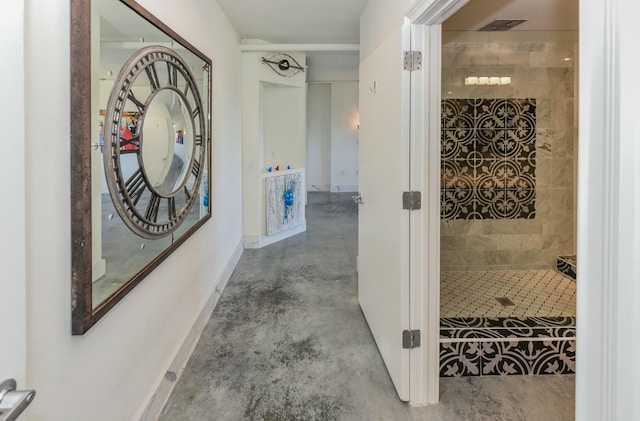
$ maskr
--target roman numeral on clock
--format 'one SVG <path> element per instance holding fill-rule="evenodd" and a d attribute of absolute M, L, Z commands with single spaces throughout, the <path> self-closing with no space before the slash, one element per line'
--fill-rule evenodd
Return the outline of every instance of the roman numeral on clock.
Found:
<path fill-rule="evenodd" d="M 147 205 L 145 213 L 145 219 L 152 222 L 157 222 L 158 212 L 161 201 L 161 197 L 157 195 L 153 192 L 151 192 L 151 196 Z"/>
<path fill-rule="evenodd" d="M 131 199 L 131 203 L 135 206 L 139 200 L 146 188 L 146 183 L 142 171 L 139 167 L 134 173 L 125 183 L 125 187 L 128 195 Z"/>

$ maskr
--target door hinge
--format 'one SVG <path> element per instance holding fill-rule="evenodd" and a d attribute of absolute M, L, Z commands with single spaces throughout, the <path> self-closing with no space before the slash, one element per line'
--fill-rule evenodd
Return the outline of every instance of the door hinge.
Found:
<path fill-rule="evenodd" d="M 403 192 L 403 210 L 417 210 L 421 209 L 421 192 L 417 191 L 409 191 L 407 192 Z"/>
<path fill-rule="evenodd" d="M 405 330 L 402 332 L 403 342 L 403 349 L 412 349 L 420 347 L 421 343 L 420 342 L 420 334 L 421 334 L 420 330 Z"/>
<path fill-rule="evenodd" d="M 404 70 L 410 71 L 419 70 L 422 68 L 422 51 L 403 51 L 403 66 Z"/>

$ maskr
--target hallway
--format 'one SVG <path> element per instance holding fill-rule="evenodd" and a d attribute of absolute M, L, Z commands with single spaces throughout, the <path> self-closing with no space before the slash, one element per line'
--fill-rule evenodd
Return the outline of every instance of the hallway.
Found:
<path fill-rule="evenodd" d="M 411 408 L 398 399 L 357 302 L 357 206 L 350 200 L 351 193 L 328 193 L 314 192 L 308 194 L 307 214 L 307 232 L 262 249 L 245 250 L 186 367 L 161 415 L 160 420 L 490 420 L 574 420 L 574 376 L 535 376 L 450 378 L 441 380 L 441 403 L 425 408 Z"/>

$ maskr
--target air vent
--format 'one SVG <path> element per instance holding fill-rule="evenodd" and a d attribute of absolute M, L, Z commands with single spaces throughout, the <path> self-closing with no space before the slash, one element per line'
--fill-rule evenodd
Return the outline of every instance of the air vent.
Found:
<path fill-rule="evenodd" d="M 527 21 L 525 20 L 519 20 L 513 19 L 511 20 L 496 20 L 483 27 L 478 30 L 481 31 L 505 31 L 509 30 L 518 25 Z"/>

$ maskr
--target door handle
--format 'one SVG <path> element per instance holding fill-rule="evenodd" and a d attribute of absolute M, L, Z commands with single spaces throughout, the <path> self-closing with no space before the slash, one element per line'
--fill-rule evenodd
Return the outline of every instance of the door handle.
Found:
<path fill-rule="evenodd" d="M 357 204 L 363 204 L 362 195 L 361 193 L 359 193 L 352 195 L 352 197 L 353 201 Z"/>
<path fill-rule="evenodd" d="M 14 379 L 9 379 L 0 383 L 0 421 L 15 421 L 19 416 L 33 400 L 35 396 L 35 390 L 30 390 L 16 391 L 16 383 Z"/>

